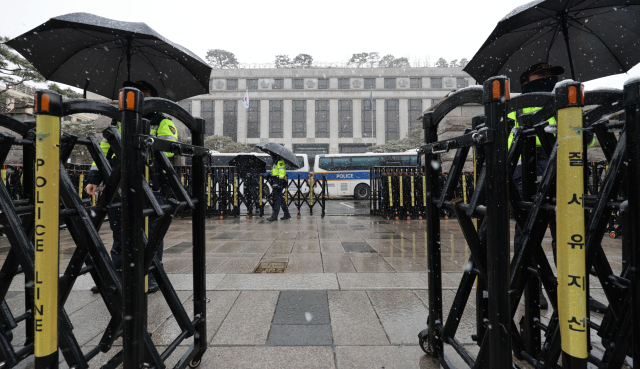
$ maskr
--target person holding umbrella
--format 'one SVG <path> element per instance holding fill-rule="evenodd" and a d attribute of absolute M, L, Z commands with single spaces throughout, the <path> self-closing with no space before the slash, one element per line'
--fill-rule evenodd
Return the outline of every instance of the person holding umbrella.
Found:
<path fill-rule="evenodd" d="M 286 180 L 286 167 L 285 160 L 281 157 L 272 153 L 271 154 L 273 161 L 272 171 L 271 173 L 274 197 L 274 204 L 273 213 L 271 217 L 266 220 L 270 222 L 277 221 L 280 208 L 281 206 L 285 215 L 280 220 L 286 220 L 291 218 L 288 207 L 283 197 L 283 189 L 287 191 Z"/>
<path fill-rule="evenodd" d="M 150 134 L 169 141 L 177 141 L 178 137 L 177 130 L 174 124 L 170 119 L 163 115 L 158 113 L 152 113 L 143 117 L 150 121 Z M 113 233 L 113 243 L 111 251 L 111 256 L 116 270 L 121 271 L 122 267 L 121 228 L 121 216 L 120 209 L 110 209 L 108 212 L 108 218 L 111 229 Z M 85 187 L 85 191 L 90 195 L 95 195 L 98 185 L 104 180 L 94 161 L 86 179 L 89 184 Z M 153 164 L 151 172 L 150 185 L 153 191 L 156 199 L 160 205 L 164 204 L 163 197 L 161 191 L 161 183 L 157 172 L 157 167 Z M 158 94 L 156 90 L 150 83 L 141 80 L 137 82 L 125 82 L 123 87 L 133 87 L 138 89 L 147 97 L 157 97 Z M 151 293 L 158 291 L 159 287 L 153 275 L 151 274 L 148 281 L 148 291 Z M 110 145 L 104 138 L 100 144 L 100 146 L 106 157 L 110 149 Z M 158 258 L 162 261 L 163 249 L 163 241 L 157 251 Z M 149 221 L 149 232 L 152 232 L 156 225 L 156 221 Z M 118 160 L 117 153 L 109 159 L 113 166 L 114 162 Z M 121 123 L 116 120 L 115 124 L 120 132 L 121 130 Z M 100 292 L 96 286 L 91 289 L 95 293 Z M 166 152 L 167 157 L 172 157 L 174 154 L 170 152 Z"/>
<path fill-rule="evenodd" d="M 537 92 L 552 92 L 560 77 L 566 71 L 560 66 L 553 66 L 548 63 L 537 63 L 528 67 L 520 76 L 519 80 L 523 94 Z M 536 168 L 538 176 L 542 176 L 548 163 L 548 159 L 542 150 L 540 141 L 536 137 Z M 552 216 L 549 223 L 552 239 L 552 246 L 554 261 L 556 260 L 556 225 L 555 216 Z M 528 107 L 519 112 L 515 111 L 508 114 L 508 118 L 512 119 L 515 123 L 515 127 L 519 126 L 517 119 L 518 113 L 524 114 L 531 113 L 541 109 L 541 107 Z M 597 312 L 602 312 L 606 311 L 606 307 L 595 299 L 590 299 L 590 309 Z M 522 167 L 519 163 L 514 171 L 513 179 L 517 186 L 520 186 L 522 179 Z M 514 245 L 516 254 L 521 246 L 522 235 L 518 227 L 516 227 L 514 237 Z M 548 309 L 548 303 L 541 290 L 540 293 L 540 309 Z M 592 134 L 585 132 L 590 148 L 594 145 L 595 139 Z M 548 121 L 550 125 L 555 125 L 557 122 L 555 117 L 551 117 Z M 512 131 L 508 139 L 509 148 L 514 138 Z"/>

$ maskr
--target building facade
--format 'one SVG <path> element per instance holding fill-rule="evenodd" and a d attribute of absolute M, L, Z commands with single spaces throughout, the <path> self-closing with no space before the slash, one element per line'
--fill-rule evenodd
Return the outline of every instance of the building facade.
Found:
<path fill-rule="evenodd" d="M 253 144 L 269 141 L 280 143 L 297 153 L 310 154 L 367 152 L 367 147 L 406 137 L 411 128 L 421 128 L 421 123 L 416 120 L 422 112 L 453 90 L 475 84 L 474 80 L 459 68 L 312 68 L 308 69 L 235 69 L 213 70 L 210 82 L 210 93 L 191 98 L 179 103 L 194 116 L 203 118 L 206 122 L 206 135 L 226 135 L 239 142 Z M 242 100 L 248 90 L 249 108 L 244 107 Z"/>

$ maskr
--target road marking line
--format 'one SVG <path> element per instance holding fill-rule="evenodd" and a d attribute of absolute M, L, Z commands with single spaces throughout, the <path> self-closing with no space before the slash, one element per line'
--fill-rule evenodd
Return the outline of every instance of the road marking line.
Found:
<path fill-rule="evenodd" d="M 344 203 L 339 203 L 342 205 L 346 206 L 350 208 L 354 208 L 354 206 L 351 206 Z"/>

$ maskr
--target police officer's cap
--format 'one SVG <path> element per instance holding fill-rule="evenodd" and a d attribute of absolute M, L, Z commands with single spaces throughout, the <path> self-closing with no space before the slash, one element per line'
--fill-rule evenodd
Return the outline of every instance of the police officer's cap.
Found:
<path fill-rule="evenodd" d="M 132 87 L 137 89 L 144 93 L 148 93 L 153 97 L 157 97 L 158 93 L 156 89 L 149 83 L 143 80 L 142 80 L 135 82 L 127 81 L 123 83 L 123 87 Z"/>
<path fill-rule="evenodd" d="M 552 66 L 547 63 L 537 63 L 530 66 L 521 74 L 520 79 L 520 84 L 523 85 L 528 79 L 531 75 L 543 72 L 548 70 L 555 75 L 562 75 L 565 71 L 564 67 L 558 66 Z"/>

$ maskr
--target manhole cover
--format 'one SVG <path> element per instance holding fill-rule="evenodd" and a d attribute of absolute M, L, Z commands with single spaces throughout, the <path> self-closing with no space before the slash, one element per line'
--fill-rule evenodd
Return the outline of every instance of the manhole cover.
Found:
<path fill-rule="evenodd" d="M 287 262 L 260 262 L 254 270 L 253 273 L 284 273 L 287 266 Z"/>

